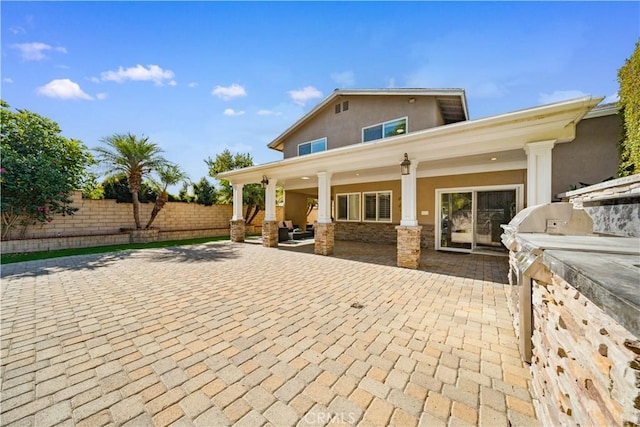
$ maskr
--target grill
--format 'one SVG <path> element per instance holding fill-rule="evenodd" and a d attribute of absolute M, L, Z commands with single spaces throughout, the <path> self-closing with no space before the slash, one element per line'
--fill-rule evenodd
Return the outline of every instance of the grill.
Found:
<path fill-rule="evenodd" d="M 545 249 L 566 249 L 569 245 L 577 246 L 576 238 L 583 236 L 594 236 L 592 219 L 582 210 L 574 209 L 572 203 L 549 203 L 526 208 L 521 211 L 506 225 L 501 225 L 504 231 L 501 237 L 502 242 L 510 252 L 509 258 L 510 308 L 514 316 L 514 326 L 519 338 L 520 353 L 526 362 L 531 362 L 532 305 L 531 301 L 532 279 L 547 283 L 551 282 L 551 273 L 542 263 L 542 255 Z"/>

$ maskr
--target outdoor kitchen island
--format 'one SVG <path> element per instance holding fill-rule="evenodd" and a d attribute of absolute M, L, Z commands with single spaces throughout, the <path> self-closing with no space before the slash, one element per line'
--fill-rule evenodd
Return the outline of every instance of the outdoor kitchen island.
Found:
<path fill-rule="evenodd" d="M 633 192 L 633 197 L 624 196 L 623 205 L 615 207 L 624 220 L 619 222 L 625 229 L 620 235 L 602 234 L 598 216 L 586 210 L 587 204 L 555 203 L 530 207 L 520 212 L 509 225 L 504 226 L 503 243 L 510 249 L 509 301 L 524 360 L 531 363 L 533 397 L 537 415 L 544 425 L 640 425 L 640 239 L 637 235 L 640 218 L 637 199 L 640 186 L 625 186 Z M 629 220 L 635 225 L 628 227 Z"/>

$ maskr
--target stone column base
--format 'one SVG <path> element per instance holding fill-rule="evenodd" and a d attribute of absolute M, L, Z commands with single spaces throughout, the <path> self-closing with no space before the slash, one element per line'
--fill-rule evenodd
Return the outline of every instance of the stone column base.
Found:
<path fill-rule="evenodd" d="M 317 223 L 315 226 L 315 254 L 324 255 L 329 255 L 333 254 L 334 249 L 335 233 L 335 223 Z"/>
<path fill-rule="evenodd" d="M 419 267 L 421 252 L 420 241 L 422 226 L 396 226 L 397 234 L 397 267 L 416 269 Z"/>
<path fill-rule="evenodd" d="M 262 228 L 262 241 L 264 247 L 277 247 L 279 238 L 279 229 L 277 221 L 263 221 Z"/>
<path fill-rule="evenodd" d="M 245 238 L 245 220 L 230 220 L 230 240 L 233 242 L 244 242 Z"/>

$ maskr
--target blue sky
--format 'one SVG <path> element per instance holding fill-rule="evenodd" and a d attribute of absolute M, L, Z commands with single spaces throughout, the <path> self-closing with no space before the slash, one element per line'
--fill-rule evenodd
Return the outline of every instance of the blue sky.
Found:
<path fill-rule="evenodd" d="M 249 2 L 1 2 L 2 98 L 14 108 L 27 109 L 57 121 L 66 137 L 80 139 L 89 147 L 96 147 L 102 137 L 125 132 L 148 136 L 163 148 L 167 158 L 183 167 L 194 181 L 208 174 L 204 160 L 228 148 L 233 152 L 250 152 L 257 164 L 281 159 L 281 155 L 265 146 L 336 88 L 453 87 L 466 89 L 470 115 L 473 119 L 589 94 L 616 99 L 617 71 L 631 54 L 640 36 L 640 2 L 631 2 Z"/>

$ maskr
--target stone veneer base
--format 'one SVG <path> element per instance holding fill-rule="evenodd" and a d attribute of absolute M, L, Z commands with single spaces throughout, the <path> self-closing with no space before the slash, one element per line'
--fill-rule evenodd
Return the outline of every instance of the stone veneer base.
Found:
<path fill-rule="evenodd" d="M 279 233 L 278 221 L 264 221 L 262 225 L 262 243 L 264 247 L 278 247 Z"/>
<path fill-rule="evenodd" d="M 335 241 L 335 223 L 317 223 L 315 226 L 315 246 L 314 250 L 316 254 L 323 255 L 329 255 L 333 254 Z"/>
<path fill-rule="evenodd" d="M 245 222 L 242 218 L 242 220 L 230 220 L 230 240 L 233 242 L 244 242 L 245 238 Z"/>
<path fill-rule="evenodd" d="M 419 267 L 421 252 L 421 234 L 422 226 L 397 226 L 397 267 L 416 269 Z"/>
<path fill-rule="evenodd" d="M 532 300 L 534 328 L 533 332 L 532 387 L 534 392 L 537 415 L 543 425 L 602 425 L 635 426 L 640 424 L 640 340 L 605 313 L 575 288 L 554 273 L 551 285 L 533 280 Z"/>

